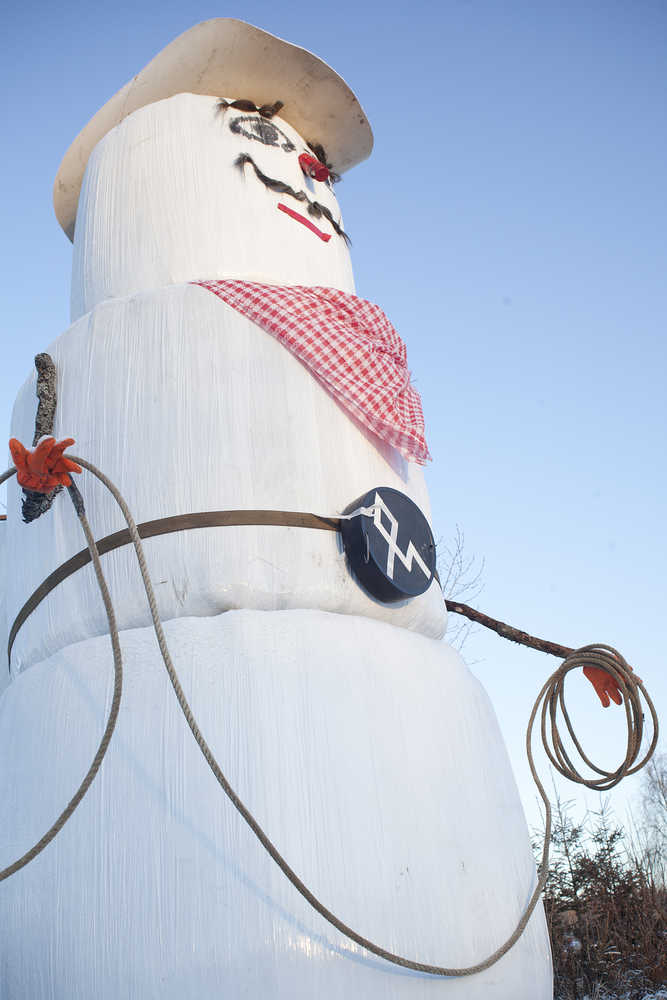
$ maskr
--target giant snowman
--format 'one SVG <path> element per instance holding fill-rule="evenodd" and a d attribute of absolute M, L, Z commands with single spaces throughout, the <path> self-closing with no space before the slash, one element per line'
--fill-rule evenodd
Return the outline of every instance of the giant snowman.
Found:
<path fill-rule="evenodd" d="M 344 81 L 314 55 L 234 19 L 200 23 L 173 42 L 98 112 L 67 152 L 55 184 L 56 213 L 73 244 L 72 325 L 49 346 L 59 374 L 55 434 L 76 437 L 76 452 L 98 465 L 122 490 L 137 521 L 219 510 L 309 511 L 333 517 L 378 485 L 404 493 L 430 518 L 421 466 L 385 429 L 375 427 L 282 339 L 229 299 L 250 289 L 265 303 L 272 289 L 299 288 L 346 306 L 355 302 L 351 263 L 329 169 L 340 173 L 369 155 L 373 139 L 362 109 Z M 290 525 L 247 525 L 171 532 L 144 543 L 172 656 L 201 729 L 237 792 L 292 867 L 328 908 L 365 937 L 415 961 L 457 967 L 481 962 L 510 936 L 531 894 L 536 876 L 522 809 L 493 709 L 478 681 L 443 640 L 447 615 L 436 579 L 422 595 L 385 604 L 358 584 L 336 533 Z M 73 817 L 39 858 L 0 885 L 0 996 L 5 1000 L 156 998 L 479 998 L 541 1000 L 552 996 L 550 953 L 541 906 L 516 945 L 496 965 L 472 977 L 444 979 L 399 968 L 369 953 L 333 928 L 295 891 L 221 792 L 183 720 L 160 658 L 132 548 L 124 546 L 102 557 L 121 628 L 126 684 L 117 730 L 101 771 Z M 112 692 L 112 656 L 102 604 L 90 564 L 54 588 L 17 631 L 11 654 L 11 681 L 0 702 L 0 870 L 26 851 L 52 823 L 79 784 L 98 743 Z M 83 539 L 66 494 L 32 525 L 20 521 L 20 487 L 12 480 L 2 538 L 5 635 L 28 597 L 50 572 L 83 547 Z M 85 473 L 79 481 L 96 538 L 125 527 L 117 507 L 99 483 Z M 36 410 L 34 377 L 17 395 L 11 434 L 30 444 Z M 356 369 L 354 340 L 336 363 Z"/>

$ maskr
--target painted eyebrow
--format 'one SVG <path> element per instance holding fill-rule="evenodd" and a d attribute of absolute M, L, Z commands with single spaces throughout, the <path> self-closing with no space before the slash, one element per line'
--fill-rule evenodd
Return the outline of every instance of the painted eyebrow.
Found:
<path fill-rule="evenodd" d="M 251 156 L 245 153 L 240 153 L 235 162 L 235 164 L 242 172 L 247 164 L 251 165 L 258 179 L 269 189 L 282 194 L 287 194 L 299 201 L 308 203 L 308 213 L 317 219 L 323 216 L 330 222 L 335 232 L 344 239 L 345 243 L 350 246 L 352 241 L 336 221 L 328 208 L 316 201 L 311 201 L 303 191 L 298 192 L 282 181 L 276 180 L 265 175 L 255 163 Z"/>
<path fill-rule="evenodd" d="M 253 101 L 240 99 L 229 102 L 221 98 L 218 100 L 217 111 L 222 113 L 229 108 L 251 112 L 259 113 L 263 118 L 271 118 L 281 110 L 284 105 L 282 101 L 277 101 L 270 105 L 266 104 L 258 107 Z"/>

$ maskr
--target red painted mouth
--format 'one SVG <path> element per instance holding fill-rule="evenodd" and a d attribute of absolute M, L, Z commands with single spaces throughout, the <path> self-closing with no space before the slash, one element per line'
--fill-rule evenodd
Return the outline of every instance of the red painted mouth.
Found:
<path fill-rule="evenodd" d="M 324 242 L 328 242 L 332 235 L 324 233 L 308 219 L 299 213 L 287 206 L 281 203 L 278 203 L 277 208 L 299 222 L 310 230 Z"/>

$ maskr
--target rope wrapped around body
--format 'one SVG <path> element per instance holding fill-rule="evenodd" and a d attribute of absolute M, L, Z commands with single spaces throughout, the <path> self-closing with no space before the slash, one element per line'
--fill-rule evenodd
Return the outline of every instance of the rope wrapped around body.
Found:
<path fill-rule="evenodd" d="M 610 789 L 645 765 L 653 754 L 658 738 L 658 720 L 654 706 L 641 680 L 616 650 L 603 644 L 590 645 L 571 652 L 543 686 L 533 706 L 526 734 L 526 749 L 532 775 L 545 806 L 545 838 L 538 880 L 532 895 L 516 927 L 511 934 L 493 953 L 477 964 L 461 969 L 422 963 L 393 953 L 369 940 L 339 919 L 310 890 L 286 861 L 230 785 L 198 726 L 181 685 L 168 649 L 138 530 L 125 501 L 115 485 L 91 463 L 74 455 L 64 459 L 62 448 L 58 453 L 58 462 L 51 463 L 41 454 L 40 461 L 52 477 L 59 474 L 68 479 L 77 465 L 89 471 L 111 492 L 123 515 L 137 558 L 161 655 L 178 701 L 192 734 L 218 783 L 265 849 L 297 890 L 319 914 L 350 939 L 386 961 L 412 970 L 437 976 L 469 976 L 487 969 L 501 958 L 521 936 L 538 902 L 547 879 L 551 825 L 551 806 L 535 767 L 532 749 L 532 735 L 536 716 L 540 711 L 542 742 L 550 761 L 562 775 L 584 786 L 602 791 Z M 584 752 L 573 728 L 565 703 L 565 680 L 569 672 L 580 667 L 602 673 L 613 682 L 609 690 L 616 690 L 624 703 L 627 723 L 627 745 L 624 759 L 615 771 L 609 772 L 595 765 Z M 98 548 L 87 520 L 83 500 L 77 488 L 70 483 L 68 490 L 84 533 L 106 609 L 113 651 L 115 680 L 112 704 L 101 742 L 87 774 L 70 802 L 44 836 L 23 856 L 0 872 L 0 882 L 26 865 L 44 849 L 63 827 L 85 795 L 100 768 L 111 739 L 120 707 L 123 674 L 119 637 L 112 604 L 103 575 Z M 580 758 L 599 776 L 591 780 L 583 777 L 572 762 L 559 732 L 559 711 Z M 648 750 L 639 761 L 644 728 L 643 697 L 652 720 L 653 734 Z M 11 468 L 0 477 L 0 484 L 17 472 Z M 30 469 L 30 460 L 20 452 L 23 463 Z"/>

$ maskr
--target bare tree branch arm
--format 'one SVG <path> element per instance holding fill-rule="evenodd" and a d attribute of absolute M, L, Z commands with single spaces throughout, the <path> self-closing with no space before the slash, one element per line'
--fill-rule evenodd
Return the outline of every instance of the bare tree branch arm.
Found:
<path fill-rule="evenodd" d="M 451 600 L 445 600 L 447 610 L 456 614 L 461 615 L 494 631 L 502 637 L 517 643 L 561 658 L 565 658 L 574 652 L 574 649 L 546 640 L 535 637 L 510 625 L 495 619 L 462 603 Z"/>

